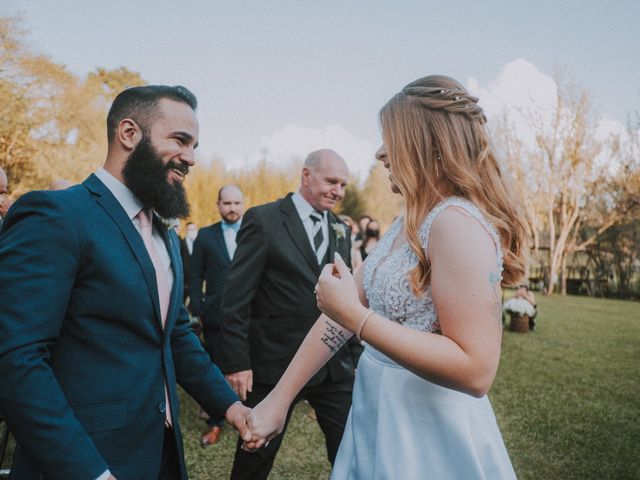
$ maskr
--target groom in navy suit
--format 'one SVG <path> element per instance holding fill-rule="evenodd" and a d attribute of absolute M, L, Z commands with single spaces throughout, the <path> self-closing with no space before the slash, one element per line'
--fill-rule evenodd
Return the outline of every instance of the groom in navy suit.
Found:
<path fill-rule="evenodd" d="M 6 216 L 0 236 L 0 408 L 17 441 L 11 475 L 17 479 L 186 479 L 176 383 L 181 385 L 214 418 L 225 418 L 249 438 L 245 420 L 249 410 L 240 403 L 191 330 L 182 302 L 183 276 L 176 233 L 162 223 L 162 218 L 185 217 L 190 210 L 182 183 L 193 162 L 198 139 L 195 96 L 183 87 L 149 86 L 128 89 L 118 95 L 109 112 L 107 123 L 109 147 L 104 167 L 81 184 L 62 191 L 32 192 L 22 197 Z"/>

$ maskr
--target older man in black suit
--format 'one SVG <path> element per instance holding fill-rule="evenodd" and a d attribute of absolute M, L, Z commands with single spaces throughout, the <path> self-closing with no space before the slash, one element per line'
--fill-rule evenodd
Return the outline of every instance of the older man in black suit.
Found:
<path fill-rule="evenodd" d="M 248 405 L 255 406 L 271 391 L 289 364 L 305 336 L 320 314 L 317 308 L 314 287 L 323 266 L 332 261 L 336 251 L 350 264 L 350 233 L 344 224 L 330 210 L 343 198 L 348 178 L 348 169 L 344 160 L 333 150 L 319 150 L 308 155 L 302 170 L 300 190 L 280 200 L 248 210 L 238 235 L 238 246 L 227 280 L 223 300 L 222 336 L 219 363 L 231 386 Z M 360 351 L 359 344 L 351 343 L 344 346 L 311 380 L 300 394 L 315 408 L 318 421 L 325 437 L 329 460 L 333 462 L 341 439 L 350 406 L 355 364 Z M 264 448 L 254 453 L 244 452 L 238 442 L 232 474 L 233 479 L 267 479 L 283 437 L 279 435 Z"/>
<path fill-rule="evenodd" d="M 194 316 L 200 317 L 206 350 L 213 361 L 217 361 L 220 342 L 221 308 L 222 297 L 227 275 L 236 247 L 236 236 L 241 224 L 244 211 L 244 199 L 241 191 L 236 185 L 226 185 L 219 190 L 217 205 L 222 220 L 200 230 L 193 245 L 193 250 L 189 262 L 189 291 L 191 311 Z M 208 428 L 201 438 L 201 444 L 204 446 L 216 443 L 221 433 L 222 422 L 208 421 Z M 206 282 L 206 289 L 203 293 L 203 286 Z"/>

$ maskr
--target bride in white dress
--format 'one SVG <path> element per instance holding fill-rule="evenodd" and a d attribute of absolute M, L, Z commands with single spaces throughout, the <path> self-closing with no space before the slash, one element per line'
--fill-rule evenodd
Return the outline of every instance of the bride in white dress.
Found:
<path fill-rule="evenodd" d="M 442 76 L 428 76 L 410 83 L 381 109 L 380 116 L 384 143 L 375 156 L 389 169 L 392 189 L 406 198 L 405 214 L 398 218 L 360 269 L 353 276 L 339 257 L 321 273 L 316 289 L 319 308 L 323 312 L 275 389 L 254 410 L 248 423 L 255 437 L 244 445 L 249 450 L 258 448 L 281 431 L 290 403 L 308 380 L 352 334 L 356 334 L 366 344 L 357 369 L 351 411 L 331 476 L 334 480 L 409 479 L 509 479 L 516 478 L 487 396 L 498 367 L 501 341 L 501 284 L 516 284 L 525 273 L 525 229 L 506 187 L 490 146 L 485 117 L 476 100 L 456 80 Z"/>

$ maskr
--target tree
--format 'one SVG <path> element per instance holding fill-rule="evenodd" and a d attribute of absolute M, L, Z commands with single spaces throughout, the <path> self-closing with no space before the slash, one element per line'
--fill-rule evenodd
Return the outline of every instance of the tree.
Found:
<path fill-rule="evenodd" d="M 299 161 L 294 161 L 292 167 L 277 167 L 263 159 L 255 166 L 240 170 L 228 171 L 220 160 L 213 160 L 209 164 L 199 165 L 192 169 L 186 181 L 186 186 L 191 206 L 190 220 L 201 226 L 213 223 L 221 219 L 216 207 L 217 193 L 221 187 L 230 184 L 236 184 L 243 192 L 247 208 L 273 201 L 298 188 L 300 167 Z"/>
<path fill-rule="evenodd" d="M 611 177 L 605 161 L 610 153 L 603 142 L 598 140 L 595 134 L 596 122 L 590 111 L 588 94 L 583 90 L 568 83 L 559 82 L 555 103 L 547 116 L 542 108 L 526 117 L 529 126 L 535 133 L 535 143 L 528 143 L 509 123 L 508 114 L 501 130 L 500 142 L 505 159 L 514 179 L 517 192 L 524 207 L 525 217 L 536 251 L 542 235 L 548 236 L 549 254 L 549 282 L 547 293 L 551 295 L 560 279 L 562 293 L 566 295 L 566 262 L 568 254 L 583 251 L 593 244 L 598 236 L 620 220 L 619 212 L 613 207 L 604 209 L 589 200 L 606 196 Z M 592 225 L 592 233 L 586 237 L 580 235 L 581 227 L 586 224 Z"/>
<path fill-rule="evenodd" d="M 383 227 L 386 229 L 401 212 L 403 204 L 402 196 L 392 192 L 388 176 L 388 172 L 380 162 L 377 162 L 371 169 L 362 192 L 365 201 L 366 209 L 366 213 L 378 220 Z"/>
<path fill-rule="evenodd" d="M 340 213 L 348 216 L 355 220 L 356 220 L 366 214 L 366 204 L 361 190 L 357 184 L 357 182 L 352 182 L 347 185 L 344 198 L 340 206 Z"/>
<path fill-rule="evenodd" d="M 106 115 L 110 104 L 119 91 L 130 86 L 145 84 L 140 75 L 125 68 L 112 70 L 98 69 L 85 78 L 81 79 L 47 57 L 31 51 L 26 46 L 25 35 L 18 17 L 0 17 L 0 115 L 3 119 L 0 129 L 0 165 L 7 172 L 14 196 L 35 188 L 45 188 L 52 179 L 63 177 L 73 181 L 81 180 L 101 165 L 106 151 Z"/>

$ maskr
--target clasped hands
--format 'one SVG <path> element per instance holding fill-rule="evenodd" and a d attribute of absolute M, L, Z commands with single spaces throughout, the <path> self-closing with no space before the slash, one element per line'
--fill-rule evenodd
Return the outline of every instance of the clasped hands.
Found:
<path fill-rule="evenodd" d="M 327 264 L 322 271 L 315 289 L 318 307 L 322 312 L 345 328 L 354 332 L 357 327 L 358 321 L 362 310 L 366 310 L 359 301 L 356 283 L 348 267 L 344 262 L 340 255 L 336 253 L 334 264 Z M 283 431 L 290 405 L 289 403 L 277 398 L 277 386 L 265 399 L 252 409 L 243 406 L 245 410 L 243 414 L 244 425 L 237 428 L 243 441 L 242 449 L 251 452 L 268 445 L 271 440 Z M 242 400 L 246 400 L 247 393 L 252 391 L 253 377 L 251 369 L 227 375 L 227 379 L 233 388 Z"/>

